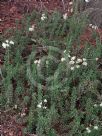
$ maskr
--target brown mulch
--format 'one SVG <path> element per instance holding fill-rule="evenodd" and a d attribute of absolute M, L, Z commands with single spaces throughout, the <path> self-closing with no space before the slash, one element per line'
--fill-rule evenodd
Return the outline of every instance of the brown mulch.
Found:
<path fill-rule="evenodd" d="M 15 114 L 11 114 L 14 112 L 12 110 L 10 113 L 6 112 L 1 113 L 1 128 L 0 132 L 1 136 L 22 136 L 22 126 L 17 124 L 15 121 Z"/>
<path fill-rule="evenodd" d="M 64 5 L 62 1 L 63 0 L 6 0 L 5 2 L 5 0 L 2 2 L 1 0 L 0 5 L 0 33 L 3 33 L 4 30 L 7 30 L 7 28 L 14 27 L 15 27 L 15 20 L 19 20 L 23 18 L 24 14 L 29 13 L 30 13 L 35 9 L 41 12 L 43 10 L 49 10 L 47 11 L 51 12 L 56 9 L 64 13 L 69 11 L 71 7 L 69 4 L 70 0 L 64 0 Z"/>
<path fill-rule="evenodd" d="M 25 136 L 23 135 L 28 136 L 38 136 L 35 134 L 27 134 L 29 133 L 24 134 L 23 130 L 26 126 L 27 125 L 27 121 L 26 119 L 27 115 L 26 112 L 23 111 L 23 109 L 20 113 L 18 109 L 12 108 L 10 108 L 6 110 L 2 110 L 0 113 L 1 120 L 0 121 L 1 125 L 0 123 L 0 135 L 3 136 Z M 25 114 L 25 115 L 22 114 L 26 113 Z"/>

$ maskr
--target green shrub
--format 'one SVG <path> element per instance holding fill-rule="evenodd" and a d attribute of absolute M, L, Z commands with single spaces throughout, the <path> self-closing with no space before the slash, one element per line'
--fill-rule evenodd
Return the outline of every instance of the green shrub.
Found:
<path fill-rule="evenodd" d="M 31 16 L 22 21 L 21 28 L 20 30 L 17 28 L 11 31 L 12 36 L 8 39 L 14 41 L 14 45 L 12 44 L 5 48 L 4 63 L 0 69 L 1 81 L 0 85 L 1 91 L 1 96 L 0 100 L 1 102 L 2 108 L 13 107 L 16 103 L 21 112 L 24 107 L 28 107 L 28 113 L 26 114 L 27 122 L 26 133 L 36 133 L 40 136 L 58 136 L 56 135 L 65 136 L 98 136 L 102 135 L 102 103 L 102 97 L 101 99 L 102 91 L 102 67 L 100 71 L 102 55 L 102 46 L 101 41 L 97 34 L 93 36 L 96 40 L 96 47 L 91 46 L 86 41 L 84 50 L 81 51 L 80 46 L 80 36 L 84 31 L 87 23 L 85 17 L 79 20 L 75 15 L 64 20 L 61 14 L 56 12 L 51 15 L 45 13 L 45 19 L 41 21 L 41 15 L 35 12 Z M 29 31 L 30 24 L 34 21 L 35 24 L 34 31 Z M 5 42 L 6 38 L 2 37 L 2 42 L 0 46 Z M 95 58 L 99 58 L 98 62 Z M 75 43 L 78 46 L 74 46 Z"/>

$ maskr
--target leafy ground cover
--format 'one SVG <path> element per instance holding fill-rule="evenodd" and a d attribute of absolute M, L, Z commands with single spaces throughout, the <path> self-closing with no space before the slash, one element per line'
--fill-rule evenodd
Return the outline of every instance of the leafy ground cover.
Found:
<path fill-rule="evenodd" d="M 84 15 L 84 17 L 78 18 L 76 14 L 70 16 L 57 11 L 57 10 L 49 14 L 47 10 L 39 12 L 34 10 L 31 15 L 25 15 L 25 18 L 21 19 L 15 23 L 15 29 L 9 29 L 5 32 L 3 32 L 4 26 L 2 33 L 0 37 L 1 42 L 0 45 L 0 52 L 1 50 L 0 59 L 1 63 L 0 68 L 0 85 L 1 95 L 0 99 L 1 107 L 1 134 L 5 136 L 21 136 L 25 135 L 50 136 L 102 136 L 102 38 L 101 29 L 89 26 L 88 21 Z"/>

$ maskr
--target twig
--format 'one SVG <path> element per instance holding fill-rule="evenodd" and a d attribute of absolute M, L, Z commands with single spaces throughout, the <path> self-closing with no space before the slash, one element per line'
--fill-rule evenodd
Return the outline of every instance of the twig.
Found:
<path fill-rule="evenodd" d="M 63 8 L 65 12 L 65 4 L 64 0 L 62 0 Z"/>
<path fill-rule="evenodd" d="M 41 8 L 41 12 L 43 8 L 43 5 L 42 0 L 40 0 Z"/>

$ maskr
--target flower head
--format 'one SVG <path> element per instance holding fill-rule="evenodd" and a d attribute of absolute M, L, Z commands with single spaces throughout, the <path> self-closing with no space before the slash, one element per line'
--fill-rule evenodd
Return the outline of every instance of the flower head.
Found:
<path fill-rule="evenodd" d="M 81 63 L 82 61 L 82 59 L 78 58 L 76 62 L 77 63 Z"/>
<path fill-rule="evenodd" d="M 100 58 L 96 58 L 96 61 L 100 60 L 98 59 Z"/>
<path fill-rule="evenodd" d="M 37 64 L 38 62 L 38 60 L 35 60 L 34 63 Z"/>
<path fill-rule="evenodd" d="M 14 105 L 14 107 L 16 110 L 18 106 L 16 105 Z"/>
<path fill-rule="evenodd" d="M 76 68 L 80 68 L 80 65 L 76 65 Z"/>
<path fill-rule="evenodd" d="M 24 113 L 21 113 L 21 117 L 27 116 L 26 115 L 25 111 Z"/>
<path fill-rule="evenodd" d="M 73 71 L 75 68 L 73 67 L 69 68 Z"/>
<path fill-rule="evenodd" d="M 86 128 L 87 132 L 87 133 L 91 133 L 91 131 L 89 127 Z"/>
<path fill-rule="evenodd" d="M 41 17 L 41 19 L 43 22 L 46 18 L 47 20 L 47 18 L 44 13 L 43 13 Z"/>
<path fill-rule="evenodd" d="M 2 43 L 2 47 L 5 48 L 9 47 L 9 44 L 7 43 Z"/>
<path fill-rule="evenodd" d="M 39 108 L 43 107 L 42 106 L 42 102 L 41 102 L 36 106 Z"/>
<path fill-rule="evenodd" d="M 98 130 L 98 126 L 94 126 L 94 129 L 97 130 Z"/>
<path fill-rule="evenodd" d="M 40 65 L 41 61 L 40 58 L 39 60 L 35 60 L 34 63 Z"/>
<path fill-rule="evenodd" d="M 69 5 L 72 5 L 73 3 L 74 2 L 69 2 Z"/>
<path fill-rule="evenodd" d="M 72 59 L 70 62 L 69 60 L 69 64 L 72 65 L 75 63 Z"/>
<path fill-rule="evenodd" d="M 83 58 L 83 61 L 86 61 L 86 58 Z"/>
<path fill-rule="evenodd" d="M 74 56 L 70 58 L 72 59 L 70 60 L 75 60 L 76 58 L 76 56 Z"/>
<path fill-rule="evenodd" d="M 5 48 L 9 47 L 11 43 L 13 46 L 14 44 L 15 43 L 11 40 L 12 41 L 7 40 L 3 43 L 2 42 L 2 47 Z"/>
<path fill-rule="evenodd" d="M 99 105 L 95 104 L 94 103 L 94 107 L 97 107 Z"/>
<path fill-rule="evenodd" d="M 68 17 L 68 16 L 67 13 L 63 14 L 63 18 L 65 21 Z"/>
<path fill-rule="evenodd" d="M 89 24 L 90 28 L 92 25 L 93 24 Z"/>
<path fill-rule="evenodd" d="M 14 42 L 12 40 L 8 42 L 11 44 L 14 45 Z"/>
<path fill-rule="evenodd" d="M 73 12 L 73 8 L 71 8 L 70 12 L 72 13 Z"/>
<path fill-rule="evenodd" d="M 82 65 L 87 66 L 87 62 L 83 62 Z"/>
<path fill-rule="evenodd" d="M 86 3 L 87 1 L 87 3 L 91 1 L 89 0 L 85 0 Z"/>
<path fill-rule="evenodd" d="M 64 60 L 65 62 L 65 58 L 61 58 L 62 63 Z"/>
<path fill-rule="evenodd" d="M 47 101 L 48 100 L 44 99 L 44 102 L 47 103 Z"/>
<path fill-rule="evenodd" d="M 72 56 L 68 55 L 69 58 Z"/>
<path fill-rule="evenodd" d="M 34 28 L 31 27 L 30 26 L 29 31 L 33 32 L 31 31 L 34 31 Z"/>
<path fill-rule="evenodd" d="M 4 41 L 7 43 L 9 43 L 9 40 Z"/>
<path fill-rule="evenodd" d="M 29 32 L 30 30 L 31 32 L 34 31 L 35 25 L 33 25 L 29 28 Z"/>
<path fill-rule="evenodd" d="M 47 109 L 47 107 L 45 106 L 43 106 L 43 109 Z"/>
<path fill-rule="evenodd" d="M 100 104 L 100 107 L 102 107 L 102 101 Z"/>

